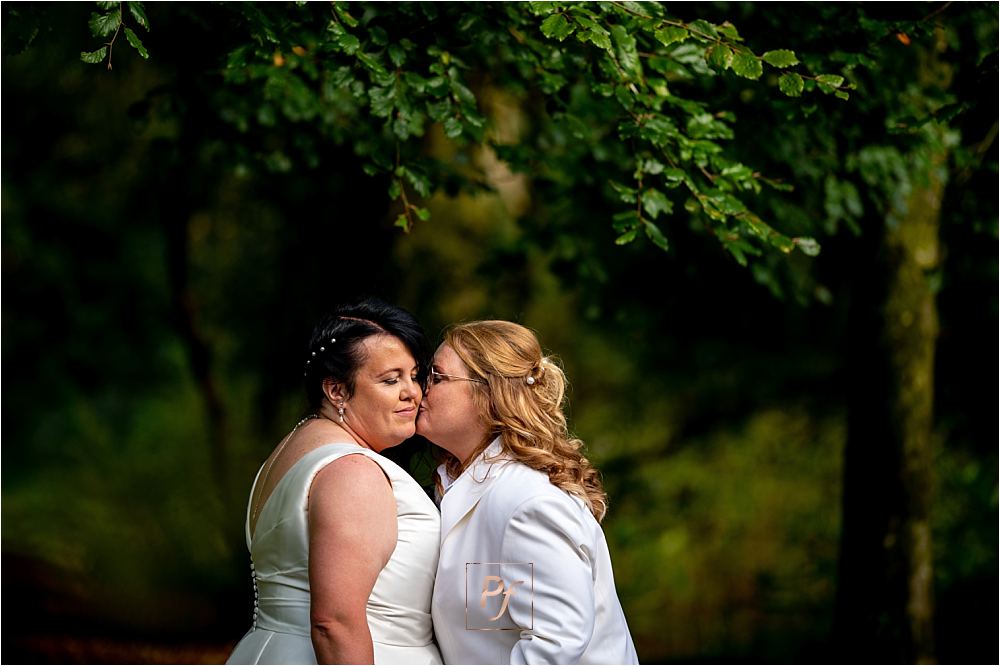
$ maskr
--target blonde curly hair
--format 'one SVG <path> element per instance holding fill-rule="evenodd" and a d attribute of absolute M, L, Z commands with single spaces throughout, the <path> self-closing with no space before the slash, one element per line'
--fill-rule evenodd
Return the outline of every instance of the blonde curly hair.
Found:
<path fill-rule="evenodd" d="M 488 435 L 467 460 L 462 461 L 450 454 L 445 454 L 445 467 L 451 478 L 457 478 L 467 463 L 475 459 L 498 435 L 504 449 L 517 460 L 531 468 L 546 473 L 552 484 L 584 501 L 597 520 L 601 522 L 607 510 L 607 499 L 598 472 L 581 452 L 584 442 L 570 435 L 563 407 L 567 382 L 564 372 L 555 359 L 543 355 L 540 343 L 532 331 L 516 323 L 499 320 L 486 320 L 454 325 L 445 332 L 444 340 L 464 362 L 474 377 L 482 380 L 473 393 L 473 400 Z"/>

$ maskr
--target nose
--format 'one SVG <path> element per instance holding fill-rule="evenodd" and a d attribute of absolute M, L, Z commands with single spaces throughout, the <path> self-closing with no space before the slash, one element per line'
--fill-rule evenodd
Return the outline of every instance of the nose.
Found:
<path fill-rule="evenodd" d="M 402 400 L 406 400 L 412 398 L 418 405 L 422 398 L 422 390 L 420 382 L 411 378 L 407 378 L 402 383 L 401 395 L 400 396 Z"/>

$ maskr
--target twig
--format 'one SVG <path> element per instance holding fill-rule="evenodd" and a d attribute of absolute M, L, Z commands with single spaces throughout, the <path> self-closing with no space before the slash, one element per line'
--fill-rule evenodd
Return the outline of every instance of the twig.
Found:
<path fill-rule="evenodd" d="M 934 17 L 943 12 L 953 3 L 950 1 L 946 2 L 940 7 L 921 19 L 921 22 L 926 21 Z"/>
<path fill-rule="evenodd" d="M 108 61 L 107 68 L 110 72 L 112 69 L 112 60 L 111 62 L 113 47 L 114 43 L 123 25 L 123 4 L 125 3 L 119 2 L 119 21 L 114 34 L 110 42 L 107 43 L 108 49 Z"/>

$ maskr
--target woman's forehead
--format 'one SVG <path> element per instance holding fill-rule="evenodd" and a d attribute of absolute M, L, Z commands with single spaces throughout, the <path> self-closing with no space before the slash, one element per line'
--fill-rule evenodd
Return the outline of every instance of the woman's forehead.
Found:
<path fill-rule="evenodd" d="M 403 342 L 394 336 L 385 335 L 367 337 L 362 343 L 365 347 L 366 357 L 362 367 L 377 371 L 388 369 L 381 366 L 390 366 L 402 364 L 407 371 L 416 363 L 410 351 Z"/>
<path fill-rule="evenodd" d="M 451 346 L 446 343 L 442 343 L 436 351 L 432 362 L 439 367 L 449 367 L 454 368 L 459 367 L 464 367 L 465 364 Z"/>

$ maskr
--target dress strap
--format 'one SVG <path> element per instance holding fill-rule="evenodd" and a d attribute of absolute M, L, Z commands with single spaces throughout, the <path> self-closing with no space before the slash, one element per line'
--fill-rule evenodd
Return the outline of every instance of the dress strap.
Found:
<path fill-rule="evenodd" d="M 252 540 L 252 536 L 250 522 L 254 495 L 257 484 L 264 468 L 264 464 L 262 464 L 255 477 L 250 490 L 246 513 L 245 530 L 245 537 L 248 550 L 251 550 Z"/>

